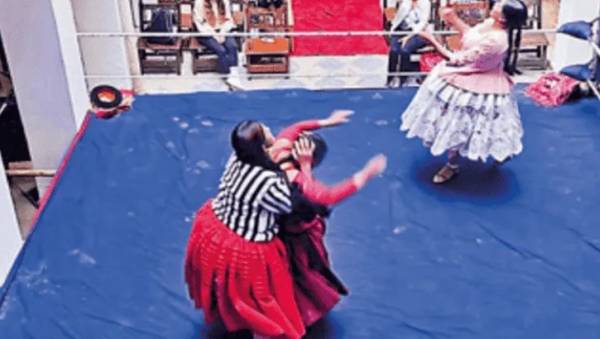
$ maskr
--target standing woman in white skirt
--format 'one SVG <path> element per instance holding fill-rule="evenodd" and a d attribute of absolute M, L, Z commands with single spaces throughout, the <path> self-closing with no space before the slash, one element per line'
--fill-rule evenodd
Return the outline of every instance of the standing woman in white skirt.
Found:
<path fill-rule="evenodd" d="M 457 16 L 452 8 L 444 8 L 440 10 L 442 18 L 462 34 L 462 49 L 454 53 L 449 51 L 430 33 L 424 32 L 420 35 L 430 41 L 448 60 L 437 65 L 431 72 L 402 116 L 401 131 L 407 131 L 407 138 L 420 137 L 433 155 L 448 154 L 448 162 L 433 176 L 433 182 L 440 184 L 452 179 L 459 171 L 458 158 L 463 157 L 473 161 L 485 161 L 489 157 L 502 162 L 521 152 L 523 147 L 521 141 L 523 134 L 520 116 L 516 100 L 512 93 L 513 82 L 510 77 L 515 73 L 517 58 L 521 40 L 521 29 L 527 19 L 527 6 L 520 0 L 502 0 L 496 2 L 491 11 L 490 18 L 472 28 Z"/>

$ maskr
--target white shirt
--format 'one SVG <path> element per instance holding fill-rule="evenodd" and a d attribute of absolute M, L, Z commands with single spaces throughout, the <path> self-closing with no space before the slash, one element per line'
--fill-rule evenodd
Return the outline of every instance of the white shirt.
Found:
<path fill-rule="evenodd" d="M 197 29 L 200 33 L 213 33 L 217 31 L 224 32 L 229 32 L 235 28 L 235 25 L 233 20 L 231 8 L 229 0 L 194 0 L 193 18 Z M 205 13 L 205 3 L 206 1 L 210 2 L 210 7 L 213 15 L 217 20 L 216 27 L 211 26 L 207 19 L 207 13 Z M 221 16 L 218 7 L 220 1 L 223 5 L 225 10 L 225 21 L 219 25 L 218 20 Z"/>
<path fill-rule="evenodd" d="M 391 30 L 397 29 L 403 22 L 414 32 L 419 32 L 424 30 L 429 23 L 431 8 L 431 4 L 430 0 L 417 0 L 414 8 L 413 5 L 413 0 L 400 0 L 402 1 L 399 6 L 396 15 L 392 21 Z"/>

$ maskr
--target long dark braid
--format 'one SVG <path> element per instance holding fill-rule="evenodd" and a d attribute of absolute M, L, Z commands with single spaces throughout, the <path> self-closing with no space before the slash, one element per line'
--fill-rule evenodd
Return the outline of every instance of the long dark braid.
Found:
<path fill-rule="evenodd" d="M 283 174 L 279 166 L 272 161 L 265 150 L 266 137 L 262 124 L 257 121 L 251 120 L 245 120 L 236 125 L 231 134 L 231 143 L 234 149 L 236 155 L 239 160 L 250 165 L 261 167 L 268 170 L 274 171 L 280 174 Z"/>
<path fill-rule="evenodd" d="M 512 75 L 521 73 L 517 68 L 518 57 L 522 38 L 522 30 L 519 26 L 518 28 L 508 28 L 508 44 L 509 48 L 506 55 L 504 65 L 504 69 L 508 74 Z"/>
<path fill-rule="evenodd" d="M 508 31 L 508 49 L 504 62 L 504 71 L 509 74 L 512 75 L 514 74 L 514 71 L 511 66 L 511 59 L 513 51 L 513 41 L 514 29 L 509 28 Z"/>
<path fill-rule="evenodd" d="M 504 64 L 504 71 L 511 75 L 522 73 L 517 70 L 517 66 L 518 56 L 521 44 L 522 36 L 522 26 L 526 23 L 528 15 L 527 7 L 522 0 L 506 0 L 503 5 L 502 10 L 508 35 L 508 49 Z"/>

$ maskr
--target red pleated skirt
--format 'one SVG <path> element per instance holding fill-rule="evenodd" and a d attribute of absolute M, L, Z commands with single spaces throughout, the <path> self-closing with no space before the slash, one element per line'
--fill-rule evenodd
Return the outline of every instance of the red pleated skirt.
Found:
<path fill-rule="evenodd" d="M 197 307 L 203 310 L 206 322 L 210 324 L 220 319 L 224 324 L 228 331 L 249 330 L 257 334 L 270 337 L 299 338 L 304 335 L 305 329 L 295 300 L 285 247 L 281 241 L 277 238 L 269 242 L 250 242 L 237 235 L 217 218 L 209 201 L 199 211 L 194 222 L 187 249 L 185 264 L 185 278 L 190 296 Z"/>
<path fill-rule="evenodd" d="M 296 225 L 288 225 L 284 228 L 285 232 L 280 235 L 287 249 L 294 283 L 294 294 L 305 326 L 309 326 L 324 317 L 340 300 L 342 295 L 348 295 L 348 290 L 332 270 L 327 251 L 324 242 L 326 227 L 325 220 L 319 216 L 311 221 L 300 223 Z"/>

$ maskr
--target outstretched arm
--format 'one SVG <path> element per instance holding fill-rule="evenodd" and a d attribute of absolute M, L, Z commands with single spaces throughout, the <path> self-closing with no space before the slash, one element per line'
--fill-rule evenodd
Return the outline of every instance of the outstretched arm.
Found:
<path fill-rule="evenodd" d="M 314 202 L 324 205 L 334 205 L 349 197 L 365 185 L 368 180 L 380 173 L 384 170 L 386 163 L 385 157 L 379 156 L 374 158 L 360 171 L 350 178 L 345 180 L 340 183 L 333 186 L 329 186 L 325 185 L 314 178 L 312 172 L 312 156 L 314 149 L 314 144 L 307 139 L 302 138 L 295 144 L 294 151 L 294 156 L 299 163 L 301 172 L 299 179 L 300 187 L 305 197 Z"/>
<path fill-rule="evenodd" d="M 429 41 L 435 49 L 447 59 L 449 59 L 452 57 L 453 53 L 448 50 L 445 46 L 430 33 L 428 32 L 423 31 L 419 33 L 418 33 L 421 37 Z"/>
<path fill-rule="evenodd" d="M 323 127 L 323 120 L 318 120 L 308 120 L 296 123 L 286 128 L 278 134 L 276 138 L 276 142 L 282 139 L 285 139 L 289 141 L 293 142 L 298 139 L 299 136 L 304 132 L 318 129 Z"/>
<path fill-rule="evenodd" d="M 303 121 L 292 125 L 283 130 L 277 137 L 277 139 L 287 139 L 293 142 L 297 140 L 300 134 L 305 131 L 308 131 L 326 127 L 330 127 L 345 123 L 349 121 L 349 117 L 354 113 L 350 110 L 335 110 L 327 119 L 311 120 Z"/>
<path fill-rule="evenodd" d="M 312 170 L 310 164 L 303 164 L 301 167 L 300 182 L 299 182 L 301 190 L 307 199 L 316 203 L 329 206 L 336 204 L 349 197 L 359 190 L 353 178 L 346 179 L 342 182 L 332 186 L 325 185 L 314 178 L 312 174 Z"/>
<path fill-rule="evenodd" d="M 273 159 L 277 162 L 288 156 L 293 144 L 303 132 L 314 130 L 322 128 L 335 126 L 349 121 L 349 116 L 353 114 L 353 111 L 347 110 L 336 110 L 327 119 L 313 120 L 307 120 L 292 125 L 286 128 L 277 136 L 274 144 L 270 150 Z"/>
<path fill-rule="evenodd" d="M 502 33 L 488 33 L 486 37 L 478 44 L 468 49 L 465 49 L 452 54 L 450 58 L 450 63 L 459 65 L 470 64 L 476 64 L 479 68 L 485 69 L 486 60 L 490 58 L 503 54 L 508 47 L 506 41 L 506 36 Z M 487 67 L 492 67 L 496 65 L 491 65 Z"/>

